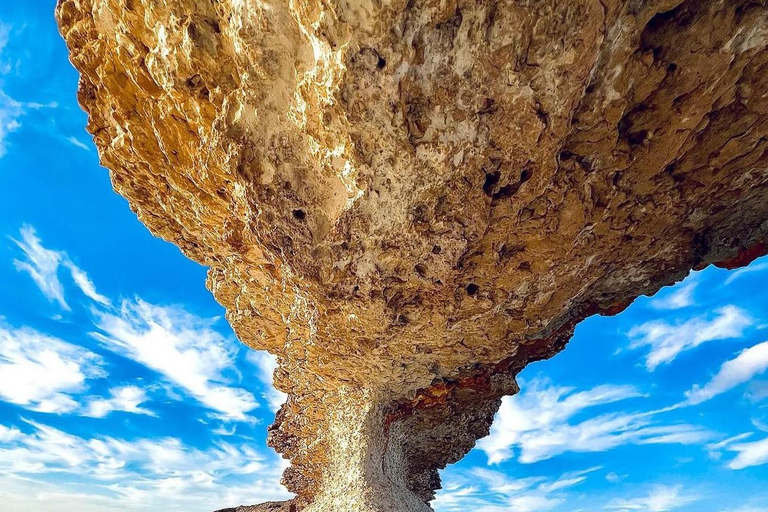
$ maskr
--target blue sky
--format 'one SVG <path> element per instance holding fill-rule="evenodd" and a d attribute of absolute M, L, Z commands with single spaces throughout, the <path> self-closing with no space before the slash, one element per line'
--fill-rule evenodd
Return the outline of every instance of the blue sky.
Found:
<path fill-rule="evenodd" d="M 273 360 L 240 346 L 223 317 L 223 312 L 204 287 L 205 269 L 185 259 L 175 247 L 151 236 L 112 189 L 84 127 L 86 119 L 75 100 L 77 76 L 69 64 L 52 16 L 54 1 L 0 2 L 0 415 L 0 510 L 12 512 L 175 510 L 198 511 L 288 497 L 278 480 L 286 464 L 265 445 L 266 429 L 283 397 L 269 386 Z M 581 324 L 567 350 L 552 360 L 532 365 L 520 375 L 523 392 L 504 401 L 492 431 L 464 460 L 443 472 L 444 487 L 434 504 L 437 511 L 625 511 L 768 512 L 768 258 L 735 272 L 709 268 L 651 298 L 641 298 L 622 314 L 611 318 L 591 318 Z"/>

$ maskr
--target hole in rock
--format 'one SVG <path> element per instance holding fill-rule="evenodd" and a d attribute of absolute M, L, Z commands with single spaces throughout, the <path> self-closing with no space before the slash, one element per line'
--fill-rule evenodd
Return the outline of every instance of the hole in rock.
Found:
<path fill-rule="evenodd" d="M 648 130 L 641 130 L 639 131 L 630 133 L 627 138 L 627 142 L 632 146 L 641 145 L 645 142 L 648 134 Z"/>
<path fill-rule="evenodd" d="M 306 213 L 304 210 L 300 209 L 294 209 L 292 213 L 293 213 L 294 218 L 298 219 L 299 220 L 304 220 L 306 217 Z"/>
<path fill-rule="evenodd" d="M 466 286 L 466 291 L 468 295 L 473 296 L 477 294 L 479 290 L 479 286 L 475 283 L 471 283 Z"/>
<path fill-rule="evenodd" d="M 490 173 L 486 173 L 485 177 L 485 181 L 483 185 L 483 190 L 486 195 L 492 196 L 494 188 L 498 183 L 501 175 L 499 171 L 495 171 Z"/>

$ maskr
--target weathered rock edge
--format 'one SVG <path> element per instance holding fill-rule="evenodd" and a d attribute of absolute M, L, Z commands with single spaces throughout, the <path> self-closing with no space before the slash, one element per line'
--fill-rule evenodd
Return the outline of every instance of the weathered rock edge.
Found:
<path fill-rule="evenodd" d="M 502 396 L 518 391 L 514 377 L 527 363 L 552 356 L 565 346 L 575 325 L 588 315 L 618 312 L 632 301 L 715 261 L 734 268 L 766 252 L 768 225 L 768 9 L 763 1 L 665 0 L 482 1 L 441 0 L 60 0 L 56 16 L 80 77 L 79 100 L 89 115 L 89 128 L 116 189 L 150 230 L 209 268 L 208 284 L 243 343 L 278 356 L 275 385 L 290 395 L 270 430 L 270 444 L 293 462 L 283 481 L 298 496 L 284 509 L 381 511 L 426 510 L 439 484 L 438 469 L 461 458 L 488 429 Z"/>

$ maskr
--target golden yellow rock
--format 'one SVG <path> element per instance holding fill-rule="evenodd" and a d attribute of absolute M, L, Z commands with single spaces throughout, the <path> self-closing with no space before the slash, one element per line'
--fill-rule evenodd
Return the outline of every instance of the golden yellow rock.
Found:
<path fill-rule="evenodd" d="M 427 511 L 439 482 L 437 470 L 461 458 L 488 429 L 501 396 L 517 392 L 515 376 L 528 362 L 552 356 L 566 345 L 575 324 L 588 315 L 615 313 L 639 295 L 651 294 L 695 268 L 719 261 L 735 267 L 768 250 L 768 9 L 761 2 L 700 0 L 485 0 L 60 0 L 56 15 L 81 79 L 79 94 L 104 165 L 111 170 L 114 186 L 153 233 L 178 245 L 187 256 L 209 267 L 208 284 L 243 343 L 279 356 L 275 385 L 290 395 L 270 430 L 270 443 L 293 463 L 283 480 L 299 497 L 281 508 L 314 511 Z"/>

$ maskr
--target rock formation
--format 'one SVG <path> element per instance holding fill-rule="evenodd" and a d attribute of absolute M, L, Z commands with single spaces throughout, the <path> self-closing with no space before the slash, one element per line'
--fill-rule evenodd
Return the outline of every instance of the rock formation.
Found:
<path fill-rule="evenodd" d="M 209 267 L 208 284 L 243 343 L 278 356 L 275 386 L 290 395 L 269 431 L 269 443 L 293 463 L 282 478 L 296 499 L 256 510 L 355 511 L 427 511 L 439 483 L 437 470 L 460 459 L 488 429 L 502 396 L 517 392 L 515 376 L 528 362 L 550 357 L 565 346 L 576 324 L 589 315 L 617 313 L 632 301 L 711 263 L 737 267 L 768 251 L 768 8 L 762 0 L 59 0 L 57 19 L 81 78 L 79 96 L 104 165 L 110 170 L 115 188 L 154 234 L 176 244 L 187 256 Z"/>

